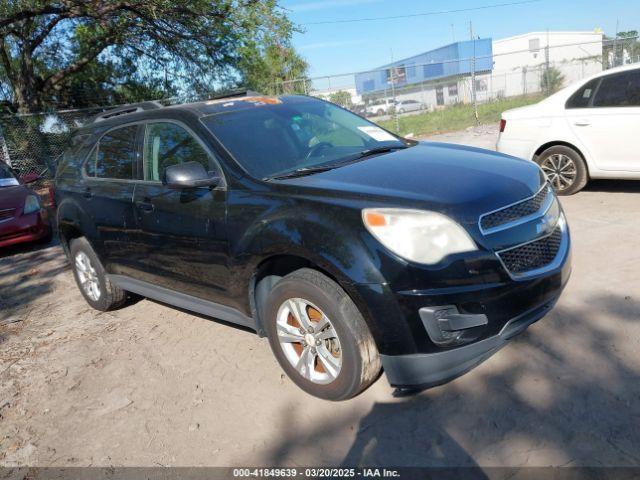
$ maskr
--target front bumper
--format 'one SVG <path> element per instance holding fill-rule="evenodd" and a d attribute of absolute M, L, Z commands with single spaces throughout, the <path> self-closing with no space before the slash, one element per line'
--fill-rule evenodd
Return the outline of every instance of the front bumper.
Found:
<path fill-rule="evenodd" d="M 463 374 L 487 359 L 505 345 L 507 341 L 547 314 L 555 304 L 558 297 L 550 302 L 535 308 L 510 320 L 502 329 L 499 334 L 471 344 L 450 350 L 428 354 L 390 355 L 381 355 L 382 363 L 389 383 L 395 387 L 431 387 L 445 383 Z"/>
<path fill-rule="evenodd" d="M 503 270 L 498 278 L 484 277 L 476 283 L 441 286 L 424 289 L 393 288 L 391 284 L 375 285 L 359 285 L 358 293 L 364 300 L 366 316 L 380 353 L 383 366 L 390 384 L 397 387 L 430 386 L 441 384 L 466 372 L 493 354 L 510 339 L 544 316 L 555 305 L 571 275 L 571 260 L 570 239 L 566 231 L 566 248 L 560 249 L 561 255 L 550 265 L 551 269 L 529 278 L 513 279 Z M 457 315 L 446 314 L 443 319 L 448 329 L 469 328 L 467 342 L 461 346 L 437 345 L 427 316 L 421 316 L 421 310 L 436 311 L 447 306 L 455 307 Z M 472 263 L 473 268 L 499 271 L 495 259 Z"/>
<path fill-rule="evenodd" d="M 22 243 L 33 242 L 41 240 L 51 235 L 51 228 L 49 222 L 47 211 L 43 208 L 41 211 L 26 215 L 22 215 L 6 222 L 0 223 L 0 248 Z"/>

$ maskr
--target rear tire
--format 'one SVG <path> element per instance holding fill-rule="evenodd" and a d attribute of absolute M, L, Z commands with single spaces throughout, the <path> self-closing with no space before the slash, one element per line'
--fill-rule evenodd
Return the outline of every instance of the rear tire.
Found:
<path fill-rule="evenodd" d="M 126 301 L 126 292 L 111 282 L 108 277 L 100 261 L 86 238 L 82 237 L 71 240 L 69 245 L 70 251 L 70 260 L 75 279 L 79 289 L 88 304 L 93 308 L 100 311 L 107 311 L 115 309 L 121 306 Z"/>
<path fill-rule="evenodd" d="M 584 188 L 588 181 L 588 171 L 585 163 L 582 157 L 578 152 L 571 148 L 563 145 L 557 145 L 549 148 L 542 152 L 535 160 L 541 167 L 557 194 L 565 196 L 572 195 Z"/>
<path fill-rule="evenodd" d="M 304 268 L 287 275 L 274 286 L 265 302 L 264 321 L 271 348 L 277 360 L 292 381 L 309 394 L 324 399 L 336 401 L 349 399 L 359 394 L 378 378 L 381 370 L 380 358 L 373 338 L 359 310 L 342 288 L 331 279 L 317 271 Z"/>

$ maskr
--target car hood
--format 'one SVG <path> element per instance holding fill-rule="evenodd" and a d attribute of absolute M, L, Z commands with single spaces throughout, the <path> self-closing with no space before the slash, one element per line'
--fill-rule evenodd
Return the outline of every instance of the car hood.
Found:
<path fill-rule="evenodd" d="M 15 208 L 22 208 L 24 205 L 25 198 L 31 191 L 22 185 L 17 185 L 15 186 L 0 187 L 0 210 Z"/>
<path fill-rule="evenodd" d="M 532 162 L 486 150 L 458 145 L 428 142 L 422 142 L 413 147 L 369 158 L 362 161 L 317 174 L 279 181 L 289 185 L 335 191 L 336 196 L 366 196 L 375 204 L 376 197 L 384 201 L 381 206 L 392 204 L 434 210 L 451 216 L 464 223 L 476 223 L 480 215 L 531 196 L 540 189 L 543 180 L 539 167 Z"/>

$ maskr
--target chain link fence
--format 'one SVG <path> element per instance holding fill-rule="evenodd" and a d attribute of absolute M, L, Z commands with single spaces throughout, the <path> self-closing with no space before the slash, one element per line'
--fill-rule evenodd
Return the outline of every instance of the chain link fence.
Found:
<path fill-rule="evenodd" d="M 22 175 L 35 173 L 45 178 L 50 178 L 57 160 L 61 156 L 65 149 L 72 131 L 83 124 L 90 118 L 106 109 L 102 107 L 91 109 L 56 111 L 45 113 L 19 115 L 17 114 L 0 116 L 0 159 L 11 166 Z"/>
<path fill-rule="evenodd" d="M 535 102 L 579 80 L 615 66 L 640 62 L 640 44 L 637 37 L 613 40 L 594 40 L 544 46 L 544 33 L 537 38 L 527 36 L 518 43 L 518 36 L 508 40 L 510 46 L 524 45 L 522 49 L 506 51 L 500 48 L 500 41 L 494 43 L 493 50 L 490 54 L 425 63 L 414 62 L 417 57 L 402 60 L 370 71 L 292 80 L 275 84 L 274 89 L 279 94 L 302 93 L 331 101 L 403 135 L 414 133 L 410 130 L 420 120 L 402 121 L 404 117 L 418 116 L 425 121 L 430 113 L 437 113 L 450 109 L 453 115 L 466 114 L 468 119 L 480 120 L 478 111 L 497 111 L 503 103 L 506 109 Z M 434 75 L 430 78 L 424 73 L 420 79 L 420 72 L 446 72 L 451 64 L 458 64 L 464 72 L 457 75 Z M 449 127 L 446 121 L 442 126 L 445 131 Z M 453 121 L 452 126 L 462 124 Z M 602 35 L 594 32 L 595 38 Z"/>
<path fill-rule="evenodd" d="M 535 102 L 565 86 L 593 74 L 618 65 L 640 62 L 640 49 L 637 37 L 603 41 L 601 35 L 594 41 L 569 43 L 544 46 L 544 38 L 534 39 L 530 35 L 508 39 L 509 50 L 499 41 L 493 43 L 493 50 L 485 55 L 419 63 L 402 61 L 371 71 L 292 80 L 275 84 L 277 94 L 304 93 L 331 101 L 403 135 L 411 134 L 422 135 L 426 133 L 462 128 L 479 121 L 494 121 L 494 116 L 506 109 Z M 33 114 L 0 115 L 0 159 L 23 174 L 34 173 L 50 179 L 74 129 L 111 107 L 107 106 L 80 110 L 64 110 Z M 459 73 L 451 75 L 427 75 L 428 72 L 450 71 L 455 66 Z M 185 98 L 159 100 L 164 104 L 180 103 Z"/>

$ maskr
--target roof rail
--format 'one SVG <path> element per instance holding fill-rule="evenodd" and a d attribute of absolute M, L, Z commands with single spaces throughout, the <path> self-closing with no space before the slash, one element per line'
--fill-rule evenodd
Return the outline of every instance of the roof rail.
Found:
<path fill-rule="evenodd" d="M 156 101 L 147 101 L 145 102 L 136 103 L 110 109 L 97 115 L 91 119 L 89 123 L 95 123 L 103 121 L 122 115 L 161 108 L 163 108 L 163 105 Z"/>

